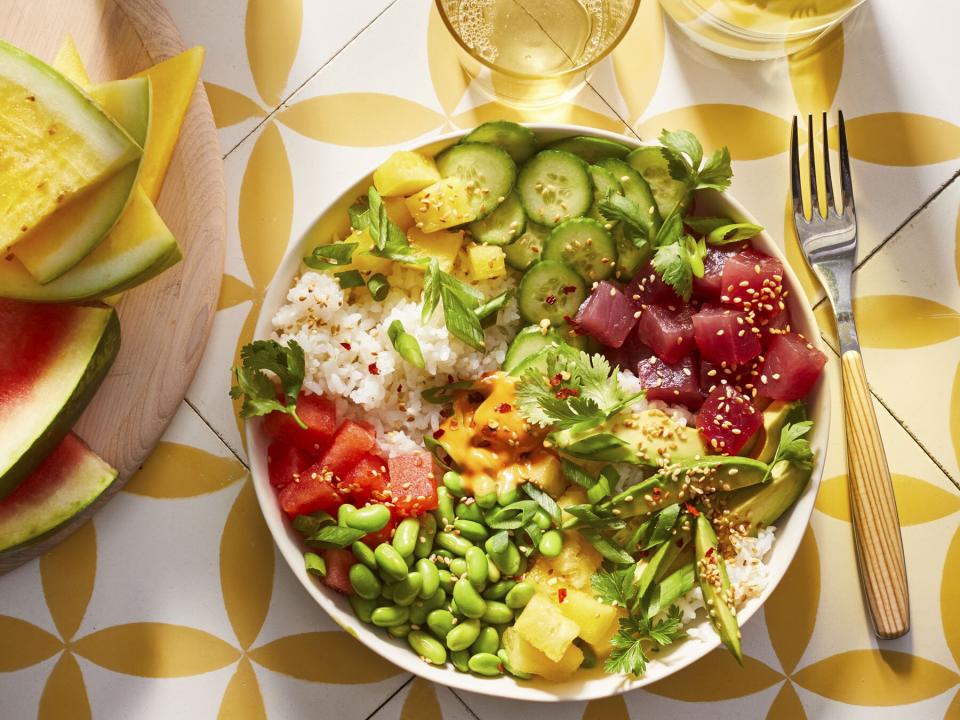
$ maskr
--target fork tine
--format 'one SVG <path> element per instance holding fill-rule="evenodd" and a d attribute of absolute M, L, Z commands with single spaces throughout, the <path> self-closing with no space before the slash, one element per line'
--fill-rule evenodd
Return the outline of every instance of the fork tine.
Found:
<path fill-rule="evenodd" d="M 808 115 L 808 151 L 809 161 L 810 183 L 811 219 L 821 217 L 818 194 L 815 158 L 816 157 L 812 115 Z"/>
<path fill-rule="evenodd" d="M 836 209 L 832 184 L 832 174 L 830 162 L 829 145 L 828 140 L 827 113 L 823 112 L 823 166 L 826 197 L 826 208 L 828 216 L 832 210 L 836 213 Z"/>
<path fill-rule="evenodd" d="M 848 151 L 843 113 L 839 111 L 839 143 L 840 165 L 841 193 L 841 199 L 842 207 L 845 212 L 848 207 L 854 211 L 854 201 Z"/>
<path fill-rule="evenodd" d="M 795 115 L 793 119 L 791 138 L 791 186 L 794 214 L 805 219 L 802 201 L 802 189 L 799 162 L 798 137 L 798 121 Z"/>

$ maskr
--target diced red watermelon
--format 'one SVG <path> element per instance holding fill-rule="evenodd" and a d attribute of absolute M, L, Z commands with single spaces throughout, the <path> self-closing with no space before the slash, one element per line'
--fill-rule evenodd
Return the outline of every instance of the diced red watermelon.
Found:
<path fill-rule="evenodd" d="M 640 308 L 640 304 L 634 301 L 612 282 L 601 281 L 581 306 L 574 320 L 577 325 L 605 346 L 616 348 L 620 347 L 633 329 L 637 322 L 636 315 Z"/>
<path fill-rule="evenodd" d="M 659 400 L 673 404 L 679 403 L 695 411 L 703 401 L 698 378 L 698 371 L 696 358 L 692 354 L 682 358 L 675 363 L 669 364 L 652 354 L 648 359 L 636 363 L 636 371 L 641 384 L 646 390 L 646 397 L 651 400 Z"/>
<path fill-rule="evenodd" d="M 639 269 L 625 289 L 625 293 L 630 299 L 643 305 L 679 305 L 683 302 L 671 286 L 667 285 L 653 268 L 649 260 Z"/>
<path fill-rule="evenodd" d="M 761 351 L 761 344 L 746 313 L 740 311 L 713 305 L 705 305 L 692 319 L 696 344 L 703 358 L 714 363 L 742 364 L 757 356 Z"/>
<path fill-rule="evenodd" d="M 299 478 L 285 485 L 279 492 L 279 501 L 282 509 L 291 517 L 310 514 L 321 510 L 335 516 L 344 499 L 336 489 L 329 472 L 325 472 L 322 462 L 318 462 L 300 474 Z"/>
<path fill-rule="evenodd" d="M 793 333 L 774 335 L 765 353 L 759 385 L 759 394 L 772 399 L 783 400 L 798 400 L 807 395 L 820 375 L 827 360 L 826 356 L 800 335 Z"/>
<path fill-rule="evenodd" d="M 388 498 L 387 491 L 389 479 L 385 460 L 373 454 L 366 454 L 354 465 L 341 475 L 337 484 L 338 490 L 342 495 L 349 496 L 354 504 L 359 507 L 371 502 L 381 502 Z"/>
<path fill-rule="evenodd" d="M 690 353 L 695 347 L 693 323 L 692 319 L 694 312 L 690 305 L 682 303 L 678 305 L 665 306 L 661 305 L 650 305 L 643 309 L 637 324 L 636 334 L 639 340 L 654 351 L 657 357 L 668 363 L 674 363 Z"/>
<path fill-rule="evenodd" d="M 759 317 L 776 315 L 784 308 L 783 264 L 777 259 L 751 248 L 739 253 L 728 259 L 723 267 L 721 283 L 721 302 Z"/>
<path fill-rule="evenodd" d="M 734 455 L 739 453 L 762 424 L 762 415 L 747 396 L 727 385 L 721 385 L 713 390 L 707 397 L 697 414 L 696 425 L 707 441 L 711 449 L 720 454 Z"/>
<path fill-rule="evenodd" d="M 330 447 L 321 457 L 318 465 L 330 471 L 337 477 L 341 477 L 345 474 L 375 447 L 375 431 L 368 425 L 359 423 L 352 420 L 346 420 L 341 425 L 334 436 Z"/>
<path fill-rule="evenodd" d="M 355 594 L 349 579 L 349 570 L 357 561 L 352 552 L 345 549 L 328 549 L 321 552 L 326 566 L 326 575 L 323 582 L 329 587 L 348 596 Z"/>
<path fill-rule="evenodd" d="M 424 453 L 412 453 L 391 457 L 388 462 L 389 484 L 392 501 L 399 515 L 403 517 L 417 516 L 438 507 L 437 486 L 431 455 Z"/>
<path fill-rule="evenodd" d="M 298 396 L 296 412 L 299 418 L 307 425 L 306 429 L 300 427 L 294 418 L 286 413 L 275 411 L 265 417 L 263 429 L 271 438 L 279 438 L 306 451 L 316 454 L 325 451 L 336 430 L 336 411 L 334 402 L 322 396 L 301 390 Z"/>
<path fill-rule="evenodd" d="M 720 301 L 723 268 L 727 260 L 750 246 L 747 242 L 742 244 L 735 244 L 718 247 L 708 247 L 707 253 L 704 259 L 704 276 L 701 278 L 693 277 L 693 296 L 704 301 L 715 303 Z"/>
<path fill-rule="evenodd" d="M 270 482 L 272 486 L 279 489 L 296 480 L 304 470 L 310 466 L 312 459 L 307 452 L 282 440 L 273 440 L 268 449 L 268 470 Z"/>

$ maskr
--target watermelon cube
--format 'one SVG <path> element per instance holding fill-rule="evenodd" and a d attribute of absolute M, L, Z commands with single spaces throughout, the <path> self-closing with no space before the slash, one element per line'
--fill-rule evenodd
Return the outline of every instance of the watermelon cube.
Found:
<path fill-rule="evenodd" d="M 649 400 L 659 400 L 673 404 L 679 403 L 694 411 L 704 401 L 700 390 L 699 375 L 696 358 L 690 354 L 674 363 L 668 363 L 652 354 L 648 359 L 639 361 L 636 366 L 636 373 L 646 391 L 646 395 Z"/>
<path fill-rule="evenodd" d="M 432 457 L 426 453 L 412 453 L 391 457 L 388 462 L 389 478 L 389 488 L 392 501 L 397 512 L 402 517 L 414 517 L 438 507 L 436 476 L 433 469 Z"/>
<path fill-rule="evenodd" d="M 792 332 L 773 336 L 765 353 L 758 386 L 760 396 L 778 400 L 797 400 L 806 396 L 820 375 L 827 360 L 826 356 L 812 345 L 801 335 Z"/>
<path fill-rule="evenodd" d="M 337 484 L 338 491 L 345 496 L 349 496 L 354 505 L 359 507 L 371 502 L 381 502 L 387 499 L 388 478 L 386 461 L 373 454 L 366 454 L 360 460 L 341 475 Z"/>
<path fill-rule="evenodd" d="M 375 447 L 375 431 L 368 425 L 349 420 L 345 420 L 334 435 L 329 448 L 321 457 L 318 465 L 328 470 L 336 476 L 341 477 L 345 474 Z"/>
<path fill-rule="evenodd" d="M 275 440 L 268 446 L 268 472 L 271 485 L 276 488 L 280 489 L 299 478 L 300 474 L 310 466 L 312 459 L 308 453 L 301 449 L 282 440 Z"/>
<path fill-rule="evenodd" d="M 636 314 L 640 308 L 639 304 L 632 300 L 616 285 L 607 281 L 601 281 L 581 306 L 575 318 L 576 325 L 594 338 L 604 346 L 617 348 L 622 345 L 636 324 Z"/>
<path fill-rule="evenodd" d="M 701 278 L 693 277 L 693 297 L 707 302 L 718 303 L 720 300 L 722 280 L 722 272 L 727 260 L 750 246 L 747 243 L 715 247 L 710 246 L 704 259 L 704 276 Z"/>
<path fill-rule="evenodd" d="M 263 428 L 269 437 L 282 439 L 286 442 L 316 455 L 325 450 L 336 429 L 336 410 L 333 401 L 321 396 L 301 390 L 297 402 L 297 415 L 308 427 L 302 429 L 294 418 L 286 413 L 275 411 L 265 417 Z"/>
<path fill-rule="evenodd" d="M 696 344 L 703 358 L 711 362 L 737 365 L 748 361 L 760 354 L 761 350 L 760 342 L 747 314 L 741 311 L 713 305 L 705 305 L 692 319 Z"/>
<path fill-rule="evenodd" d="M 349 570 L 357 561 L 352 552 L 345 549 L 328 549 L 321 552 L 326 566 L 326 575 L 323 582 L 329 587 L 348 596 L 355 594 L 349 579 Z"/>
<path fill-rule="evenodd" d="M 750 398 L 728 385 L 719 385 L 709 394 L 697 413 L 696 425 L 712 450 L 720 454 L 733 455 L 738 454 L 762 425 L 762 414 L 752 403 Z"/>
<path fill-rule="evenodd" d="M 678 305 L 665 306 L 661 305 L 651 305 L 642 310 L 636 329 L 637 338 L 644 344 L 653 350 L 657 357 L 668 363 L 675 363 L 695 349 L 693 318 L 694 311 L 690 305 L 682 303 Z"/>
<path fill-rule="evenodd" d="M 736 254 L 725 262 L 721 277 L 721 302 L 759 317 L 775 315 L 785 308 L 783 283 L 784 271 L 782 263 L 777 259 L 751 248 Z"/>
<path fill-rule="evenodd" d="M 653 268 L 649 260 L 639 269 L 625 289 L 625 294 L 632 300 L 643 305 L 650 305 L 654 304 L 679 306 L 683 301 L 676 293 L 673 288 L 664 282 L 661 277 Z"/>
<path fill-rule="evenodd" d="M 318 511 L 323 511 L 335 516 L 344 499 L 337 490 L 329 472 L 325 472 L 322 464 L 318 462 L 300 474 L 299 478 L 285 485 L 279 492 L 279 500 L 282 510 L 292 517 L 311 514 Z"/>

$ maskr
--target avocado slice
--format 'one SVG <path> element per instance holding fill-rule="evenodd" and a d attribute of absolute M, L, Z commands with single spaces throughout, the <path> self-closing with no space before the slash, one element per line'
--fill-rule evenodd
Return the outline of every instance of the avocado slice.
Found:
<path fill-rule="evenodd" d="M 731 585 L 723 558 L 719 551 L 716 533 L 706 516 L 701 514 L 697 519 L 695 538 L 696 558 L 696 575 L 703 594 L 709 617 L 721 640 L 742 666 L 743 662 L 740 640 L 740 630 L 735 612 L 728 603 Z"/>
<path fill-rule="evenodd" d="M 749 523 L 749 533 L 755 536 L 760 528 L 773 524 L 800 496 L 809 482 L 812 472 L 812 467 L 807 467 L 795 462 L 783 460 L 777 463 L 771 470 L 771 479 L 767 483 L 739 489 L 732 492 L 726 498 L 727 507 L 733 516 L 740 521 Z"/>
<path fill-rule="evenodd" d="M 806 412 L 804 403 L 800 401 L 773 401 L 763 412 L 763 434 L 762 443 L 758 443 L 748 455 L 762 462 L 769 463 L 774 459 L 783 427 L 806 419 Z"/>

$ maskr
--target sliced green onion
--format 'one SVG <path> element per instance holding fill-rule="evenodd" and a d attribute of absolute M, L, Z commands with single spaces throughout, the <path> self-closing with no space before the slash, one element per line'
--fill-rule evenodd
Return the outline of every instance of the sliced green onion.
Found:
<path fill-rule="evenodd" d="M 395 349 L 402 358 L 413 365 L 421 369 L 425 368 L 425 361 L 418 341 L 415 336 L 406 332 L 402 324 L 399 320 L 395 320 L 388 326 L 388 336 Z"/>
<path fill-rule="evenodd" d="M 304 555 L 305 570 L 309 573 L 321 577 L 326 577 L 327 571 L 325 560 L 317 554 L 310 552 L 306 552 Z"/>
<path fill-rule="evenodd" d="M 481 324 L 485 327 L 494 322 L 499 311 L 505 306 L 512 296 L 512 290 L 507 290 L 474 309 L 474 313 L 481 322 Z"/>
<path fill-rule="evenodd" d="M 346 289 L 365 286 L 365 282 L 361 274 L 357 270 L 344 271 L 346 272 L 334 273 L 342 289 Z"/>
<path fill-rule="evenodd" d="M 445 385 L 426 389 L 421 392 L 421 396 L 428 402 L 435 404 L 445 404 L 451 401 L 453 393 L 463 390 L 470 389 L 474 386 L 474 381 L 469 380 L 455 382 Z"/>
<path fill-rule="evenodd" d="M 370 277 L 367 283 L 367 287 L 374 300 L 381 301 L 385 299 L 389 291 L 390 287 L 389 281 L 383 274 L 377 273 Z"/>
<path fill-rule="evenodd" d="M 355 242 L 347 242 L 345 243 L 335 243 L 327 245 L 322 245 L 315 247 L 310 255 L 303 258 L 304 265 L 316 270 L 324 270 L 333 269 L 350 263 L 354 252 L 359 244 Z"/>

